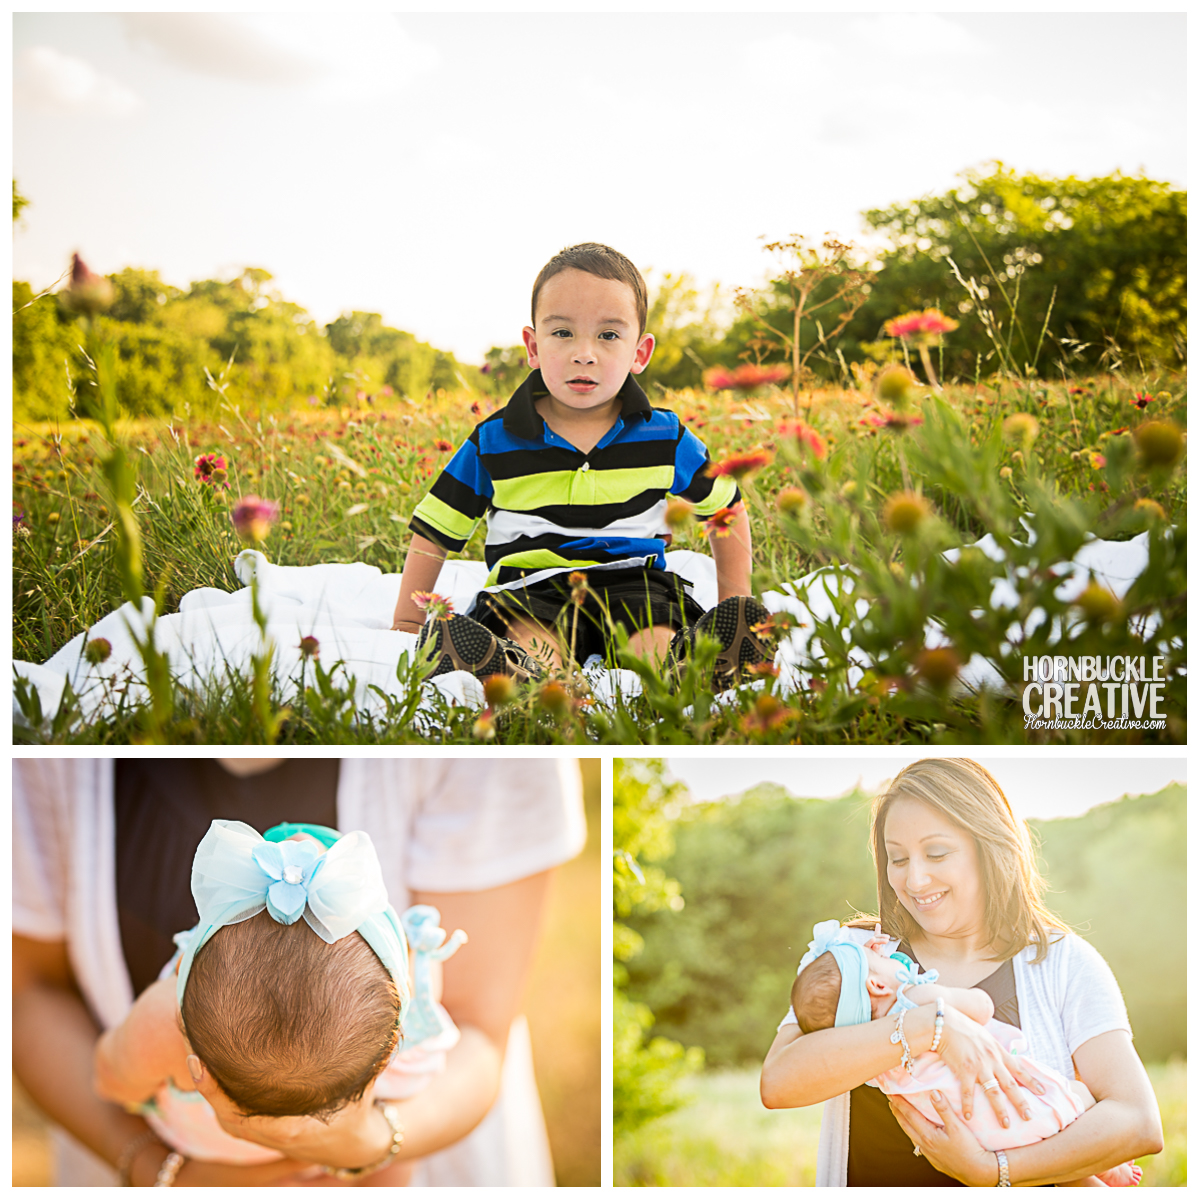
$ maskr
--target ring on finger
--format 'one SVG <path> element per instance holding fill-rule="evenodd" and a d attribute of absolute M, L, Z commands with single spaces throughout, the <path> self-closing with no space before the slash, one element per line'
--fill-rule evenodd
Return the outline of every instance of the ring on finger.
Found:
<path fill-rule="evenodd" d="M 1000 1087 L 1001 1086 L 998 1080 L 993 1076 L 990 1080 L 983 1082 L 981 1086 L 985 1092 L 989 1092 Z"/>

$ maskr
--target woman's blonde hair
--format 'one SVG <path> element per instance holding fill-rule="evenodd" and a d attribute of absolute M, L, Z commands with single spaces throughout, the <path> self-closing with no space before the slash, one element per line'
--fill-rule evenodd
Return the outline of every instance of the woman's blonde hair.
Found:
<path fill-rule="evenodd" d="M 899 900 L 888 879 L 884 827 L 891 803 L 902 798 L 917 800 L 940 813 L 974 838 L 980 868 L 985 930 L 997 960 L 1007 961 L 1031 943 L 1037 944 L 1035 963 L 1044 959 L 1053 934 L 1065 932 L 1065 926 L 1045 908 L 1041 900 L 1046 888 L 1036 864 L 1027 824 L 1015 816 L 999 784 L 986 769 L 970 759 L 932 758 L 916 762 L 903 769 L 876 799 L 872 808 L 871 849 L 876 866 L 881 925 L 885 931 L 908 942 L 922 934 L 921 928 Z"/>

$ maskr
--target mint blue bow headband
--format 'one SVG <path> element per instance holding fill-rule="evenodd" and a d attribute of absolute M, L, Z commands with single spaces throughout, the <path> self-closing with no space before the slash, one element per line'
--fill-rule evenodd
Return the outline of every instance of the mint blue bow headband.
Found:
<path fill-rule="evenodd" d="M 401 1000 L 400 1023 L 407 1015 L 410 999 L 407 945 L 400 920 L 388 900 L 379 862 L 369 835 L 358 830 L 338 838 L 328 850 L 312 842 L 268 841 L 250 826 L 238 821 L 214 820 L 197 849 L 191 874 L 191 888 L 200 919 L 185 947 L 178 970 L 177 997 L 181 1004 L 194 956 L 219 928 L 246 920 L 266 909 L 275 921 L 290 926 L 302 917 L 313 931 L 330 945 L 357 931 L 380 959 L 394 981 Z"/>
<path fill-rule="evenodd" d="M 871 1020 L 871 1005 L 867 987 L 869 968 L 865 947 L 856 938 L 850 928 L 842 926 L 834 919 L 814 925 L 814 938 L 799 965 L 798 973 L 826 952 L 832 953 L 841 973 L 842 983 L 835 1019 L 835 1027 L 861 1024 Z M 934 983 L 939 975 L 935 970 L 923 975 L 908 955 L 894 951 L 889 957 L 900 963 L 896 976 L 898 988 L 922 982 Z"/>
<path fill-rule="evenodd" d="M 809 944 L 809 949 L 800 962 L 798 973 L 826 952 L 832 953 L 841 972 L 842 982 L 835 1018 L 835 1027 L 865 1023 L 871 1019 L 870 1002 L 867 991 L 868 965 L 865 948 L 855 940 L 850 931 L 834 919 L 814 925 L 814 938 Z"/>

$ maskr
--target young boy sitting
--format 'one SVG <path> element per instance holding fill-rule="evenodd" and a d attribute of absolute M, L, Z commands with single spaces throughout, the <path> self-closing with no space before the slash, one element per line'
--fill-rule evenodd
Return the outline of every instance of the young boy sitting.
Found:
<path fill-rule="evenodd" d="M 771 646 L 755 629 L 769 613 L 750 596 L 751 546 L 748 518 L 733 479 L 710 476 L 708 450 L 671 410 L 653 408 L 634 378 L 649 364 L 655 339 L 644 331 L 648 304 L 646 284 L 631 260 L 605 245 L 587 242 L 561 251 L 541 270 L 532 290 L 532 325 L 522 330 L 531 372 L 506 405 L 475 428 L 416 508 L 393 626 L 434 644 L 435 675 L 458 669 L 483 678 L 503 672 L 523 679 L 606 651 L 609 626 L 621 621 L 630 632 L 629 650 L 671 664 L 687 654 L 698 632 L 718 641 L 721 647 L 712 681 L 718 690 L 735 683 L 746 666 L 771 659 Z M 705 614 L 682 578 L 666 570 L 668 496 L 686 500 L 700 519 L 731 509 L 728 529 L 709 536 L 717 571 L 719 605 Z M 489 520 L 485 554 L 490 573 L 469 614 L 425 621 L 413 594 L 432 591 L 448 550 L 461 551 L 483 515 Z"/>

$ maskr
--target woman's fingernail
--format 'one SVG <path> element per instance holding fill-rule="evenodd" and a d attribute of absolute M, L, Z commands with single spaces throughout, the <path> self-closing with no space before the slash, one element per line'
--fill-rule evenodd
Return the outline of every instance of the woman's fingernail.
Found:
<path fill-rule="evenodd" d="M 1028 1108 L 1022 1111 L 1022 1116 L 1024 1120 L 1028 1121 L 1032 1119 L 1032 1110 Z"/>
<path fill-rule="evenodd" d="M 199 1084 L 203 1076 L 203 1068 L 199 1058 L 195 1055 L 188 1055 L 186 1059 L 186 1064 L 190 1075 L 194 1083 Z"/>
<path fill-rule="evenodd" d="M 1001 1119 L 1002 1126 L 1006 1129 L 1010 1127 L 1010 1119 L 1005 1113 Z"/>
<path fill-rule="evenodd" d="M 936 1103 L 942 1103 L 942 1096 L 940 1091 L 934 1090 L 931 1094 L 932 1100 Z"/>

